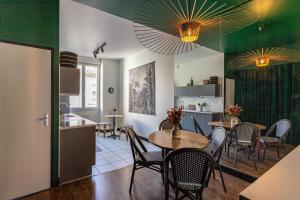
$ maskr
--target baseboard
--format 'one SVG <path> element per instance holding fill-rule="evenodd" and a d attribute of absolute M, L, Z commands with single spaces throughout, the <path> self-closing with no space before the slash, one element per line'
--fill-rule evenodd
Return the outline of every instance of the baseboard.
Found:
<path fill-rule="evenodd" d="M 222 171 L 231 175 L 239 178 L 248 182 L 252 183 L 257 180 L 257 178 L 245 173 L 235 169 L 234 168 L 223 165 L 221 165 Z"/>

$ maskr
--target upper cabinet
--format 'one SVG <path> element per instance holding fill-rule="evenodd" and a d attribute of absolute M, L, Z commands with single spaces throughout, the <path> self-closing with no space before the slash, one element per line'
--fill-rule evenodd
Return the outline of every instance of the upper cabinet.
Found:
<path fill-rule="evenodd" d="M 80 93 L 80 69 L 77 69 L 77 64 L 78 60 L 77 58 L 77 54 L 70 52 L 62 51 L 64 52 L 60 52 L 60 94 L 63 95 L 69 95 L 67 96 L 74 95 L 79 95 Z"/>
<path fill-rule="evenodd" d="M 65 95 L 69 96 L 74 95 L 79 95 L 80 93 L 80 69 L 67 67 L 60 67 L 60 91 L 61 95 Z"/>
<path fill-rule="evenodd" d="M 207 85 L 198 85 L 194 86 L 178 87 L 175 88 L 175 96 L 178 97 L 182 96 L 193 97 L 209 96 L 216 97 L 220 97 L 221 93 L 221 85 L 219 84 L 209 84 Z"/>

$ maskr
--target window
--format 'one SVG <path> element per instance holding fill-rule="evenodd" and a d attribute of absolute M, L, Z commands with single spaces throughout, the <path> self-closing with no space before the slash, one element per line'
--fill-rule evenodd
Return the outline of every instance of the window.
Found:
<path fill-rule="evenodd" d="M 95 65 L 87 64 L 79 64 L 77 69 L 80 69 L 80 95 L 78 96 L 70 96 L 70 107 L 73 108 L 98 108 L 99 103 L 99 66 Z"/>

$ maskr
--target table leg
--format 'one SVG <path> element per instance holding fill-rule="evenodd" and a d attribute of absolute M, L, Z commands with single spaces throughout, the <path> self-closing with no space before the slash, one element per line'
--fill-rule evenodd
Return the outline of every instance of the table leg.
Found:
<path fill-rule="evenodd" d="M 116 139 L 116 137 L 120 137 L 116 135 L 115 132 L 116 122 L 116 118 L 115 117 L 111 118 L 113 119 L 112 128 L 112 135 L 107 137 L 114 137 L 112 138 Z"/>
<path fill-rule="evenodd" d="M 258 129 L 257 142 L 257 158 L 258 162 L 261 162 L 260 155 L 260 143 L 261 131 L 262 130 Z"/>

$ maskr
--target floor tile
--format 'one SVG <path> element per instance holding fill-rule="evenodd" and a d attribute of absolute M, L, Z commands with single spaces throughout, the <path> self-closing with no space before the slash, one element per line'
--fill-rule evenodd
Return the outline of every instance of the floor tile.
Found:
<path fill-rule="evenodd" d="M 92 173 L 93 177 L 94 175 L 98 175 L 100 173 L 96 167 L 92 167 Z"/>
<path fill-rule="evenodd" d="M 116 169 L 122 168 L 123 167 L 128 166 L 128 163 L 124 160 L 120 160 L 122 161 L 117 161 L 110 164 L 113 165 L 115 168 L 116 166 Z"/>
<path fill-rule="evenodd" d="M 133 164 L 133 158 L 129 158 L 125 159 L 125 161 L 129 164 Z"/>
<path fill-rule="evenodd" d="M 123 159 L 132 158 L 132 153 L 127 153 L 126 154 L 118 155 Z"/>
<path fill-rule="evenodd" d="M 101 159 L 96 159 L 96 163 L 95 166 L 99 166 L 104 165 L 110 163 L 108 161 L 103 158 L 99 158 Z"/>
<path fill-rule="evenodd" d="M 102 173 L 114 170 L 116 169 L 113 165 L 109 164 L 107 164 L 102 166 L 96 167 L 98 171 L 100 171 Z"/>
<path fill-rule="evenodd" d="M 99 173 L 107 172 L 133 164 L 132 152 L 131 151 L 130 142 L 125 140 L 127 139 L 125 138 L 123 134 L 120 140 L 118 139 L 114 140 L 113 138 L 105 138 L 102 136 L 97 136 L 96 138 L 97 146 L 99 146 L 102 150 L 101 152 L 97 152 L 96 155 L 96 166 Z M 143 143 L 149 152 L 150 151 L 160 151 L 160 148 L 157 147 L 147 142 L 143 141 Z"/>
<path fill-rule="evenodd" d="M 110 153 L 100 154 L 103 158 L 107 158 L 116 156 L 117 155 L 111 152 Z"/>
<path fill-rule="evenodd" d="M 112 157 L 108 157 L 104 159 L 111 163 L 112 162 L 118 161 L 122 160 L 122 158 L 118 156 L 114 156 Z"/>

